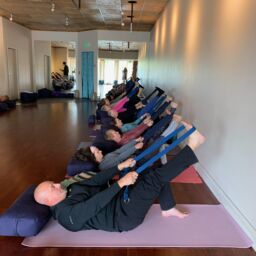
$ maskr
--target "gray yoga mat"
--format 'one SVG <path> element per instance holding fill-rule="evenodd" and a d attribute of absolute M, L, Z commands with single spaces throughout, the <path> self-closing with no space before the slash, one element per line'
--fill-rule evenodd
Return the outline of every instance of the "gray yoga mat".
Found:
<path fill-rule="evenodd" d="M 183 219 L 179 219 L 174 217 L 162 217 L 159 205 L 153 205 L 147 215 L 143 223 L 138 227 L 132 231 L 119 233 L 115 232 L 108 232 L 96 230 L 88 230 L 76 232 L 71 232 L 66 230 L 58 224 L 55 220 L 51 219 L 41 232 L 37 236 L 25 238 L 21 245 L 32 247 L 222 247 L 247 248 L 252 246 L 252 242 L 241 229 L 221 205 L 178 205 L 178 207 L 189 212 L 189 216 Z"/>

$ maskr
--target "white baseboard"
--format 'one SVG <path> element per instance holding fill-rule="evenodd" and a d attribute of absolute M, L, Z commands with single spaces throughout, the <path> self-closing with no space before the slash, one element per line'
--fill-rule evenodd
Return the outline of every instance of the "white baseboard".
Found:
<path fill-rule="evenodd" d="M 242 213 L 239 209 L 233 202 L 226 194 L 213 178 L 205 168 L 199 163 L 197 164 L 196 165 L 196 169 L 199 173 L 202 178 L 212 192 L 218 200 L 235 220 L 243 230 L 251 239 L 253 242 L 253 248 L 256 252 L 256 230 L 253 226 L 248 220 Z"/>

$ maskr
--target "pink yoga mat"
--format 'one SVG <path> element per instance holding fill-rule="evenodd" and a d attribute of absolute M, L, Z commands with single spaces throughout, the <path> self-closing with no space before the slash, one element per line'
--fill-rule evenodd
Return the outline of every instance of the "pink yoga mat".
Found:
<path fill-rule="evenodd" d="M 180 183 L 186 183 L 201 184 L 203 183 L 202 180 L 193 166 L 191 166 L 184 171 L 181 174 L 171 181 L 171 182 Z"/>
<path fill-rule="evenodd" d="M 45 227 L 37 236 L 33 237 L 25 238 L 21 245 L 32 247 L 222 247 L 247 248 L 251 246 L 252 242 L 240 228 L 221 205 L 180 205 L 178 207 L 187 211 L 191 214 L 184 219 L 180 219 L 173 217 L 162 217 L 159 205 L 153 205 L 142 224 L 132 231 L 119 233 L 115 232 L 108 232 L 96 230 L 88 230 L 76 232 L 71 232 L 66 230 L 55 221 L 52 218 Z"/>

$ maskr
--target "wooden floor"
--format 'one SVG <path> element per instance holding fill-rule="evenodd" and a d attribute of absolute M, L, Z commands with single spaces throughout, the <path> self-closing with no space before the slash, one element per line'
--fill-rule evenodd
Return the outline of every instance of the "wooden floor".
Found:
<path fill-rule="evenodd" d="M 65 174 L 65 168 L 80 141 L 90 140 L 88 136 L 87 118 L 89 113 L 93 113 L 95 104 L 85 101 L 65 100 L 67 99 L 59 100 L 41 100 L 36 105 L 26 106 L 19 106 L 14 110 L 0 115 L 0 212 L 2 212 L 31 184 L 36 184 L 44 180 L 51 180 L 58 181 L 62 180 Z M 198 256 L 256 256 L 256 253 L 250 249 L 199 249 L 182 248 L 160 249 L 118 249 L 54 248 L 28 248 L 21 246 L 22 238 L 8 237 L 0 237 L 0 256 L 6 256 L 13 255 L 18 256 L 22 255 L 31 256 L 41 255 L 46 256 L 56 255 L 69 256 L 92 255 L 96 256 L 107 255 L 130 255 L 132 256 L 143 255 L 155 256 L 166 255 L 185 256 L 183 255 Z M 217 201 L 205 185 L 181 184 L 173 184 L 173 190 L 177 203 L 217 204 Z"/>

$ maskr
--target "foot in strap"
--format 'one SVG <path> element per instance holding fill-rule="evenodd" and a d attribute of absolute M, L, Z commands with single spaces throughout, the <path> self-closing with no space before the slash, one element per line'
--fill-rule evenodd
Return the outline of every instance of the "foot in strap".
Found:
<path fill-rule="evenodd" d="M 173 116 L 173 120 L 177 123 L 179 124 L 181 122 L 182 118 L 182 116 L 175 114 Z"/>
<path fill-rule="evenodd" d="M 204 143 L 206 139 L 205 138 L 199 131 L 196 130 L 189 136 L 187 145 L 194 151 L 197 148 L 202 144 Z M 190 130 L 192 127 L 192 125 L 184 121 L 180 122 L 185 126 L 186 130 Z"/>
<path fill-rule="evenodd" d="M 170 108 L 177 109 L 178 105 L 177 103 L 173 102 L 171 102 L 170 106 L 172 107 Z"/>

